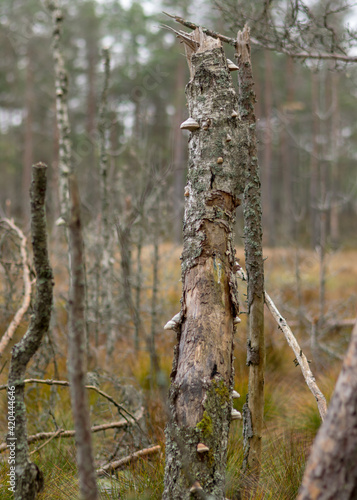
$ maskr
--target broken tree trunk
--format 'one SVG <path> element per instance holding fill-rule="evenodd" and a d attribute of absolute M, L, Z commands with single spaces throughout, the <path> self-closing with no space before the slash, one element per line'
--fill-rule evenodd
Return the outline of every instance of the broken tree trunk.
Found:
<path fill-rule="evenodd" d="M 44 336 L 48 330 L 50 322 L 53 293 L 53 276 L 48 257 L 45 200 L 47 177 L 47 166 L 41 163 L 32 167 L 31 200 L 31 227 L 34 262 L 36 274 L 36 292 L 35 301 L 29 327 L 24 337 L 13 347 L 8 383 L 8 397 L 12 404 L 9 408 L 9 422 L 8 445 L 15 462 L 16 484 L 14 494 L 15 500 L 31 500 L 36 498 L 37 494 L 43 487 L 43 476 L 36 464 L 32 463 L 29 459 L 27 436 L 27 428 L 26 407 L 24 401 L 24 381 L 27 365 L 38 349 Z"/>
<path fill-rule="evenodd" d="M 249 28 L 245 26 L 243 32 L 238 33 L 236 50 L 239 68 L 238 77 L 240 90 L 239 97 L 239 103 L 242 120 L 248 125 L 249 133 L 249 162 L 245 171 L 245 184 L 243 205 L 245 258 L 248 280 L 248 332 L 247 363 L 249 367 L 249 385 L 248 400 L 245 404 L 243 413 L 244 455 L 243 469 L 250 469 L 250 478 L 258 480 L 260 471 L 264 409 L 265 342 L 264 337 L 264 274 L 262 244 L 262 221 L 260 177 L 257 153 L 257 146 L 255 129 L 256 125 L 254 106 L 256 100 L 250 55 L 250 47 Z"/>
<path fill-rule="evenodd" d="M 320 428 L 313 446 L 306 468 L 298 500 L 353 500 L 357 498 L 357 378 L 357 320 L 352 333 L 351 340 L 328 410 L 325 420 Z"/>
<path fill-rule="evenodd" d="M 234 89 L 221 42 L 206 35 L 198 28 L 191 34 L 180 32 L 176 34 L 184 40 L 191 77 L 186 89 L 190 120 L 181 125 L 182 129 L 190 129 L 189 148 L 188 181 L 185 190 L 184 247 L 182 257 L 182 275 L 183 289 L 181 313 L 175 327 L 178 334 L 178 343 L 175 348 L 170 393 L 170 417 L 166 431 L 166 458 L 164 499 L 189 499 L 193 493 L 203 498 L 210 495 L 217 499 L 224 499 L 225 475 L 228 434 L 231 417 L 232 404 L 234 319 L 238 312 L 235 258 L 233 244 L 233 229 L 236 208 L 243 190 L 243 173 L 247 159 L 247 126 L 240 121 L 238 113 L 238 98 Z"/>

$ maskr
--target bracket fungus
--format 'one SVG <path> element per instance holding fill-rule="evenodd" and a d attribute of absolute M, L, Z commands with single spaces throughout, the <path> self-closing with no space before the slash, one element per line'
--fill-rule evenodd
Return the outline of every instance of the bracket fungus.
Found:
<path fill-rule="evenodd" d="M 181 312 L 179 312 L 169 321 L 165 324 L 164 329 L 167 330 L 175 330 L 178 326 L 180 324 L 181 318 Z"/>
<path fill-rule="evenodd" d="M 228 69 L 231 71 L 237 71 L 239 68 L 234 62 L 227 58 Z"/>
<path fill-rule="evenodd" d="M 209 451 L 209 447 L 208 447 L 203 443 L 198 443 L 197 448 L 197 452 L 200 453 L 204 453 Z"/>
<path fill-rule="evenodd" d="M 191 117 L 186 120 L 180 125 L 180 129 L 185 130 L 194 131 L 200 128 L 200 126 L 198 122 L 192 118 Z"/>
<path fill-rule="evenodd" d="M 241 420 L 242 418 L 242 416 L 240 412 L 234 409 L 232 409 L 231 414 L 231 419 L 234 420 Z"/>

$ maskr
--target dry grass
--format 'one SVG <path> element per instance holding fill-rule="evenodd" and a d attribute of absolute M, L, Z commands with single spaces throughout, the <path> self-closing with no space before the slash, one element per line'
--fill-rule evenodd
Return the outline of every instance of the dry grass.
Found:
<path fill-rule="evenodd" d="M 305 384 L 299 368 L 294 365 L 294 355 L 286 344 L 281 332 L 267 314 L 266 319 L 267 367 L 266 379 L 264 448 L 261 481 L 256 487 L 255 499 L 292 499 L 296 496 L 303 472 L 306 456 L 320 422 L 315 400 Z M 175 335 L 162 329 L 157 332 L 156 340 L 160 361 L 159 382 L 153 391 L 150 387 L 150 362 L 145 339 L 141 339 L 140 352 L 135 352 L 132 339 L 132 324 L 121 325 L 114 356 L 108 360 L 105 354 L 105 331 L 99 334 L 100 346 L 91 358 L 89 368 L 107 376 L 101 388 L 115 397 L 120 397 L 112 380 L 131 385 L 142 391 L 146 409 L 146 428 L 150 443 L 164 443 L 164 428 L 167 414 L 166 401 Z M 310 332 L 308 324 L 299 324 L 297 312 L 299 306 L 296 279 L 296 253 L 290 249 L 266 249 L 266 288 L 288 320 L 293 322 L 293 329 L 309 359 L 318 384 L 329 400 L 342 362 L 319 356 L 321 362 L 317 365 L 310 351 Z M 70 438 L 52 441 L 33 457 L 45 475 L 45 490 L 40 499 L 77 499 L 78 495 L 74 442 Z M 161 499 L 164 464 L 164 455 L 140 460 L 134 465 L 118 472 L 115 477 L 100 479 L 101 498 L 126 498 Z M 357 252 L 351 250 L 333 254 L 327 258 L 326 313 L 336 310 L 336 318 L 354 318 L 356 308 Z M 57 426 L 72 429 L 68 388 L 28 387 L 26 399 L 29 418 L 29 434 L 40 430 L 53 431 Z M 52 334 L 58 349 L 55 364 L 52 359 L 45 365 L 42 358 L 35 360 L 32 366 L 45 367 L 40 377 L 66 379 L 66 273 L 63 269 L 65 263 L 63 258 L 56 260 L 56 308 Z M 182 250 L 167 243 L 160 246 L 160 291 L 159 324 L 162 325 L 179 311 L 181 291 L 179 257 Z M 319 262 L 316 253 L 300 249 L 301 304 L 306 314 L 315 317 L 319 310 L 318 271 Z M 241 483 L 242 443 L 241 423 L 233 422 L 231 430 L 228 454 L 227 481 L 227 498 L 235 499 Z M 235 387 L 242 397 L 235 401 L 235 407 L 241 410 L 246 397 L 248 385 L 248 369 L 245 364 L 246 348 L 246 317 L 242 314 L 242 320 L 235 341 Z M 144 283 L 142 320 L 146 332 L 150 331 L 151 324 L 150 311 L 152 272 L 152 249 L 146 246 L 143 250 L 143 275 Z M 120 435 L 112 430 L 94 437 L 95 458 L 99 465 L 108 458 L 120 439 Z M 92 393 L 90 399 L 93 425 L 118 419 L 118 414 L 110 404 L 104 403 L 99 396 Z M 6 489 L 8 466 L 5 460 L 0 467 L 0 499 L 11 498 Z M 6 399 L 4 390 L 0 395 L 0 423 L 2 441 L 6 434 Z M 348 328 L 337 328 L 331 335 L 332 340 L 346 344 L 350 333 Z M 8 364 L 0 376 L 0 383 L 6 383 Z M 244 251 L 238 247 L 237 254 L 244 265 Z M 25 322 L 17 334 L 17 340 L 27 327 Z M 244 286 L 241 290 L 242 311 L 244 311 Z M 9 360 L 9 352 L 3 360 Z"/>

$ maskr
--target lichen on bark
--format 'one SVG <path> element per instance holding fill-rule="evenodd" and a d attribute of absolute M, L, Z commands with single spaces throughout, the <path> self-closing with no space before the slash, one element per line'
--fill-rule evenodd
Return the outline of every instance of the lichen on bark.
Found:
<path fill-rule="evenodd" d="M 24 381 L 27 365 L 40 346 L 43 337 L 48 330 L 50 321 L 53 293 L 53 276 L 48 257 L 45 200 L 47 177 L 47 168 L 44 164 L 40 163 L 32 167 L 31 200 L 31 228 L 34 263 L 36 274 L 36 292 L 34 305 L 28 330 L 23 338 L 13 347 L 8 383 L 9 391 L 14 392 L 15 404 L 15 419 L 14 436 L 10 431 L 8 438 L 10 444 L 15 443 L 15 464 L 16 482 L 14 500 L 31 500 L 36 498 L 38 492 L 43 488 L 43 476 L 36 464 L 32 463 L 29 459 L 27 436 L 27 426 L 26 407 L 24 401 Z"/>
<path fill-rule="evenodd" d="M 233 319 L 238 313 L 235 253 L 233 243 L 233 228 L 235 220 L 235 209 L 239 205 L 244 186 L 244 169 L 247 162 L 248 128 L 240 121 L 238 113 L 238 101 L 220 42 L 204 35 L 200 29 L 190 35 L 192 43 L 188 43 L 186 50 L 191 76 L 186 89 L 189 114 L 201 127 L 190 133 L 187 185 L 185 190 L 184 245 L 182 256 L 182 278 L 183 286 L 181 326 L 175 351 L 170 392 L 170 418 L 166 431 L 166 459 L 164 499 L 191 498 L 190 488 L 196 480 L 201 484 L 203 494 L 219 499 L 224 499 L 224 488 L 228 435 L 232 405 L 231 393 L 233 382 Z M 197 446 L 202 441 L 210 450 L 198 454 Z"/>

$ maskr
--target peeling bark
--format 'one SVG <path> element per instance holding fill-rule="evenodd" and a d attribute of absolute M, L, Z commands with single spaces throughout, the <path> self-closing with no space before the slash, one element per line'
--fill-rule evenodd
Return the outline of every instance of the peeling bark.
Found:
<path fill-rule="evenodd" d="M 27 438 L 27 428 L 26 407 L 24 401 L 24 379 L 27 365 L 40 346 L 43 337 L 48 330 L 51 316 L 53 279 L 52 271 L 48 257 L 45 203 L 46 183 L 46 173 L 47 167 L 40 163 L 33 166 L 30 198 L 31 202 L 31 228 L 35 270 L 37 279 L 34 309 L 27 332 L 20 342 L 13 347 L 8 384 L 9 395 L 14 393 L 15 401 L 15 419 L 14 436 L 10 430 L 8 437 L 9 445 L 15 443 L 16 479 L 15 500 L 31 500 L 36 498 L 37 494 L 43 487 L 43 476 L 36 464 L 30 462 L 29 458 Z"/>
<path fill-rule="evenodd" d="M 319 430 L 308 461 L 299 495 L 297 500 L 353 500 L 357 498 L 357 378 L 357 321 L 352 333 L 350 345 L 329 406 L 326 418 Z"/>
<path fill-rule="evenodd" d="M 265 361 L 264 318 L 264 272 L 262 246 L 262 219 L 260 175 L 257 154 L 257 146 L 255 129 L 256 125 L 254 106 L 256 100 L 250 55 L 250 44 L 249 29 L 246 25 L 243 32 L 238 32 L 236 51 L 239 68 L 238 73 L 240 92 L 240 111 L 243 121 L 249 126 L 249 160 L 245 173 L 245 185 L 243 202 L 245 258 L 248 280 L 248 338 L 247 361 L 249 368 L 249 390 L 247 403 L 249 408 L 249 422 L 243 417 L 243 423 L 245 430 L 243 469 L 251 469 L 250 477 L 258 479 L 260 474 L 263 420 L 264 416 L 264 383 Z M 249 425 L 249 433 L 247 429 Z"/>
<path fill-rule="evenodd" d="M 236 207 L 240 204 L 239 197 L 243 192 L 243 173 L 247 160 L 247 129 L 238 116 L 238 99 L 233 86 L 221 42 L 205 35 L 198 29 L 191 34 L 179 34 L 184 40 L 191 78 L 186 88 L 189 114 L 199 125 L 199 129 L 190 133 L 189 146 L 188 179 L 185 191 L 184 244 L 182 258 L 182 272 L 183 292 L 180 322 L 177 326 L 178 343 L 175 348 L 170 393 L 170 418 L 166 431 L 166 459 L 164 499 L 185 499 L 210 495 L 217 499 L 224 499 L 225 473 L 228 436 L 232 405 L 231 393 L 233 380 L 233 319 L 238 313 L 235 253 L 233 246 L 233 229 Z M 210 450 L 200 453 L 196 452 L 198 443 L 204 443 Z"/>

